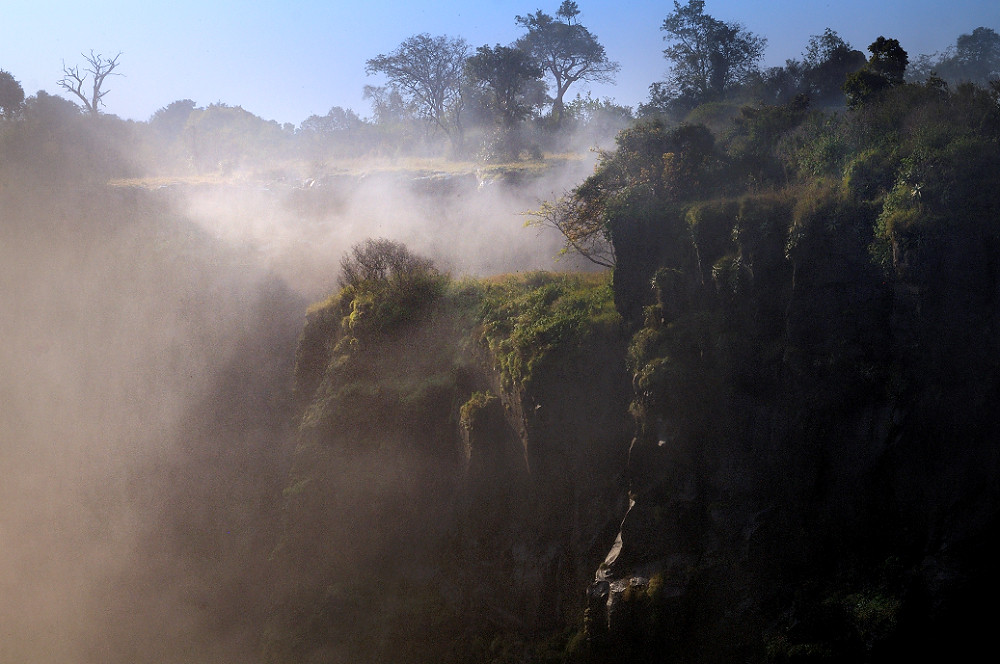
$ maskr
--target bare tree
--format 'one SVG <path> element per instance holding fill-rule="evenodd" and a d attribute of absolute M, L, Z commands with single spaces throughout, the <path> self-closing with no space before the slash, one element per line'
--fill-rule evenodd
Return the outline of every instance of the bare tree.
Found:
<path fill-rule="evenodd" d="M 109 90 L 103 89 L 106 78 L 110 75 L 122 75 L 114 71 L 119 65 L 120 52 L 111 58 L 106 58 L 100 54 L 95 54 L 92 49 L 89 55 L 81 54 L 89 65 L 81 74 L 79 66 L 68 67 L 63 63 L 63 78 L 58 81 L 58 85 L 76 96 L 82 103 L 84 109 L 89 113 L 95 115 L 99 113 L 99 107 L 104 104 L 103 98 Z M 88 77 L 88 73 L 91 77 L 91 90 L 88 96 L 83 90 Z"/>

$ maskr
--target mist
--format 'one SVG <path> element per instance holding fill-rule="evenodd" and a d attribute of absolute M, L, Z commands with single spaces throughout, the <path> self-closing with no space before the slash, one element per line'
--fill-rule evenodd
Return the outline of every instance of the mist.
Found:
<path fill-rule="evenodd" d="M 466 174 L 392 172 L 373 165 L 370 172 L 274 175 L 274 168 L 245 163 L 241 175 L 222 182 L 117 183 L 76 177 L 76 167 L 61 160 L 58 172 L 35 160 L 22 174 L 9 173 L 2 198 L 0 394 L 0 460 L 5 472 L 0 488 L 0 660 L 44 662 L 246 662 L 258 657 L 262 627 L 277 595 L 269 559 L 280 538 L 280 512 L 296 439 L 291 391 L 295 351 L 308 304 L 336 292 L 340 257 L 354 244 L 372 236 L 399 240 L 455 277 L 550 269 L 582 269 L 586 264 L 558 255 L 563 242 L 556 232 L 525 227 L 525 213 L 566 190 L 593 166 L 593 155 L 583 155 L 518 184 Z M 400 467 L 390 475 L 405 484 L 434 471 Z M 344 557 L 351 564 L 384 546 L 380 539 Z M 156 163 L 143 163 L 137 172 L 163 170 Z"/>
<path fill-rule="evenodd" d="M 401 241 L 417 253 L 432 258 L 439 268 L 457 277 L 537 270 L 590 268 L 579 256 L 561 255 L 564 238 L 552 229 L 527 227 L 532 209 L 561 195 L 592 170 L 595 156 L 584 152 L 583 157 L 552 166 L 543 175 L 518 186 L 472 173 L 411 173 L 373 168 L 370 172 L 285 178 L 280 181 L 255 181 L 225 186 L 177 187 L 166 195 L 210 236 L 245 251 L 257 265 L 274 273 L 292 288 L 313 300 L 335 291 L 340 258 L 352 245 L 375 236 Z"/>
<path fill-rule="evenodd" d="M 3 636 L 0 657 L 6 661 L 174 661 L 159 650 L 175 648 L 177 640 L 204 645 L 197 633 L 200 617 L 192 604 L 206 588 L 224 583 L 216 571 L 208 584 L 181 534 L 215 537 L 210 522 L 229 531 L 243 506 L 233 502 L 249 496 L 226 485 L 251 466 L 260 471 L 260 453 L 279 455 L 282 440 L 255 441 L 260 422 L 253 390 L 278 389 L 285 382 L 297 326 L 295 299 L 261 271 L 165 210 L 154 220 L 155 206 L 128 202 L 107 189 L 67 187 L 5 193 L 0 302 L 3 310 L 2 389 L 4 407 L 0 430 L 4 473 L 0 517 Z M 222 400 L 253 344 L 261 345 L 251 370 L 239 382 L 241 405 Z M 211 557 L 236 563 L 222 548 Z M 209 481 L 218 487 L 205 494 Z M 239 482 L 250 488 L 249 476 Z"/>

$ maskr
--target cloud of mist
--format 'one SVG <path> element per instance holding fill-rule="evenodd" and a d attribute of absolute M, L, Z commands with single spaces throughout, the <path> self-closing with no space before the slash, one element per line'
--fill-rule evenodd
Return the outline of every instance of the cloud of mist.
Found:
<path fill-rule="evenodd" d="M 118 199 L 101 190 L 3 192 L 4 223 L 0 231 L 0 333 L 0 468 L 0 662 L 138 662 L 205 661 L 239 661 L 247 642 L 240 605 L 224 606 L 221 597 L 237 584 L 225 575 L 247 575 L 266 546 L 268 505 L 260 504 L 282 479 L 281 403 L 267 401 L 286 387 L 302 303 L 193 226 L 140 202 Z M 264 516 L 249 534 L 248 512 Z M 156 223 L 142 220 L 143 211 L 163 214 Z"/>
<path fill-rule="evenodd" d="M 559 256 L 564 239 L 552 229 L 525 228 L 526 212 L 536 209 L 542 201 L 555 199 L 592 170 L 593 158 L 569 161 L 553 167 L 544 174 L 516 185 L 469 174 L 414 175 L 388 171 L 372 171 L 359 175 L 338 174 L 278 182 L 257 181 L 250 184 L 177 188 L 173 193 L 184 211 L 214 237 L 245 249 L 259 264 L 276 273 L 293 288 L 313 299 L 335 290 L 340 258 L 351 246 L 368 238 L 383 237 L 400 241 L 414 251 L 434 259 L 438 267 L 457 276 L 485 276 L 516 271 L 590 269 L 589 263 L 575 256 Z"/>

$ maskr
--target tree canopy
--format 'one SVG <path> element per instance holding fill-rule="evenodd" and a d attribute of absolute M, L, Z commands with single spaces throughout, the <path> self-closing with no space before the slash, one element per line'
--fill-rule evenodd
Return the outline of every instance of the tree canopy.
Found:
<path fill-rule="evenodd" d="M 843 92 L 842 87 L 848 75 L 859 70 L 865 65 L 866 59 L 863 53 L 854 49 L 833 30 L 828 27 L 822 35 L 813 35 L 810 39 L 803 58 L 803 84 L 804 90 L 816 104 L 825 104 L 837 101 L 843 104 Z"/>
<path fill-rule="evenodd" d="M 554 83 L 553 93 L 552 116 L 556 123 L 561 122 L 564 106 L 564 97 L 569 88 L 578 81 L 605 82 L 613 83 L 615 74 L 621 69 L 619 63 L 609 60 L 604 47 L 590 31 L 578 22 L 580 11 L 576 2 L 564 0 L 557 11 L 555 17 L 538 10 L 533 14 L 516 17 L 516 22 L 528 31 L 517 42 L 517 47 L 534 57 Z"/>
<path fill-rule="evenodd" d="M 464 104 L 462 86 L 464 67 L 469 47 L 464 39 L 445 36 L 432 37 L 424 32 L 407 39 L 389 54 L 381 54 L 367 61 L 366 70 L 368 74 L 383 74 L 388 79 L 390 87 L 399 94 L 406 103 L 412 103 L 422 115 L 447 135 L 456 149 L 461 149 L 464 134 L 461 116 Z"/>
<path fill-rule="evenodd" d="M 19 82 L 8 71 L 0 70 L 0 115 L 9 118 L 18 112 L 21 108 L 24 102 L 25 96 L 23 89 Z"/>
<path fill-rule="evenodd" d="M 750 75 L 756 72 L 766 44 L 767 39 L 748 31 L 738 23 L 719 21 L 704 12 L 704 0 L 691 0 L 683 7 L 675 0 L 674 9 L 663 22 L 661 30 L 666 33 L 663 39 L 670 44 L 664 51 L 664 55 L 672 64 L 667 93 L 672 97 L 693 106 L 705 102 L 719 100 L 734 87 L 747 81 Z"/>
<path fill-rule="evenodd" d="M 543 72 L 539 65 L 526 53 L 518 49 L 497 44 L 494 48 L 487 45 L 477 48 L 476 53 L 467 60 L 466 69 L 470 82 L 484 93 L 488 107 L 494 111 L 497 121 L 506 128 L 511 128 L 519 121 L 530 114 L 535 101 L 527 96 L 531 92 L 530 83 L 542 78 Z"/>
<path fill-rule="evenodd" d="M 867 49 L 872 54 L 864 68 L 850 75 L 845 82 L 843 88 L 847 96 L 849 105 L 856 108 L 883 90 L 903 84 L 904 76 L 908 62 L 908 55 L 896 39 L 879 36 Z"/>

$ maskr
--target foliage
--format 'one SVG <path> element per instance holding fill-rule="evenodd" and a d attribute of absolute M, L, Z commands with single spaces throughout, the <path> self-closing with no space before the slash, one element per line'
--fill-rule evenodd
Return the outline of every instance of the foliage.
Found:
<path fill-rule="evenodd" d="M 868 49 L 872 54 L 864 68 L 848 76 L 844 83 L 843 88 L 847 96 L 849 106 L 856 109 L 882 91 L 902 84 L 909 56 L 896 39 L 890 39 L 880 36 L 876 41 L 869 45 Z"/>
<path fill-rule="evenodd" d="M 937 77 L 952 85 L 965 82 L 987 87 L 991 81 L 1000 79 L 1000 35 L 992 28 L 980 26 L 968 34 L 963 34 L 958 37 L 955 44 L 949 47 L 943 52 L 918 56 L 907 71 L 907 79 L 913 82 L 923 82 L 932 77 Z"/>
<path fill-rule="evenodd" d="M 536 62 L 526 53 L 520 49 L 498 45 L 494 47 L 482 46 L 466 61 L 466 76 L 481 108 L 491 116 L 500 134 L 491 156 L 507 160 L 516 159 L 520 151 L 520 146 L 515 129 L 519 122 L 530 116 L 533 110 L 544 101 L 544 88 L 541 79 L 543 72 Z"/>
<path fill-rule="evenodd" d="M 494 112 L 497 122 L 506 129 L 511 129 L 519 121 L 529 116 L 537 100 L 528 99 L 531 83 L 542 77 L 542 71 L 538 64 L 526 53 L 518 49 L 497 44 L 494 48 L 487 45 L 477 48 L 476 53 L 466 60 L 466 73 L 473 85 L 481 91 L 485 98 L 486 106 Z"/>
<path fill-rule="evenodd" d="M 388 80 L 390 85 L 407 104 L 411 104 L 431 123 L 446 134 L 457 152 L 461 153 L 464 137 L 462 113 L 465 102 L 462 89 L 463 73 L 468 50 L 468 46 L 464 39 L 445 36 L 432 37 L 428 34 L 423 33 L 408 38 L 389 54 L 381 54 L 366 61 L 366 71 L 369 75 L 382 73 Z"/>
<path fill-rule="evenodd" d="M 539 10 L 532 14 L 516 17 L 516 22 L 528 31 L 518 40 L 517 47 L 532 56 L 554 81 L 554 97 L 551 116 L 558 125 L 562 120 L 565 94 L 572 85 L 579 81 L 602 82 L 613 82 L 614 76 L 620 69 L 620 65 L 608 59 L 605 49 L 591 32 L 576 20 L 580 12 L 577 3 L 571 0 L 563 0 L 554 17 Z"/>
<path fill-rule="evenodd" d="M 167 139 L 176 139 L 182 132 L 190 116 L 196 109 L 196 103 L 188 98 L 172 102 L 166 106 L 159 109 L 152 115 L 149 121 L 150 128 Z"/>
<path fill-rule="evenodd" d="M 611 98 L 596 99 L 588 92 L 584 95 L 577 94 L 564 108 L 563 126 L 575 136 L 583 136 L 589 145 L 599 145 L 614 137 L 617 133 L 630 125 L 636 119 L 632 108 L 617 103 Z"/>
<path fill-rule="evenodd" d="M 369 331 L 388 331 L 411 318 L 440 296 L 448 278 L 436 271 L 431 260 L 414 254 L 404 245 L 396 241 L 380 238 L 367 240 L 354 246 L 342 257 L 339 281 L 342 289 L 341 299 L 349 302 L 349 313 L 344 320 L 345 327 L 354 337 L 363 336 Z"/>
<path fill-rule="evenodd" d="M 339 280 L 341 287 L 351 287 L 357 289 L 365 285 L 383 283 L 402 284 L 434 271 L 432 262 L 428 259 L 412 254 L 405 245 L 396 241 L 380 238 L 367 240 L 354 246 L 341 260 L 341 272 Z"/>
<path fill-rule="evenodd" d="M 468 400 L 460 409 L 460 424 L 465 429 L 474 429 L 477 425 L 477 418 L 482 411 L 498 400 L 498 397 L 487 391 L 483 392 L 477 391 L 472 393 Z"/>
<path fill-rule="evenodd" d="M 57 182 L 96 183 L 104 184 L 111 178 L 133 177 L 138 173 L 137 156 L 139 140 L 136 124 L 123 121 L 112 115 L 82 115 L 78 106 L 63 98 L 40 91 L 26 99 L 16 122 L 0 124 L 0 151 L 5 155 L 1 166 L 6 183 L 23 180 L 32 182 L 36 188 L 42 180 L 50 185 Z"/>
<path fill-rule="evenodd" d="M 843 86 L 847 77 L 863 67 L 866 61 L 863 53 L 854 49 L 834 31 L 827 27 L 822 35 L 815 35 L 811 37 L 803 57 L 803 87 L 811 102 L 817 105 L 826 105 L 843 104 Z"/>
<path fill-rule="evenodd" d="M 0 116 L 8 119 L 14 116 L 21 110 L 25 97 L 23 89 L 18 81 L 14 78 L 12 74 L 4 70 L 0 70 Z"/>
<path fill-rule="evenodd" d="M 282 154 L 291 136 L 290 130 L 273 121 L 267 121 L 238 106 L 216 103 L 204 108 L 197 108 L 191 111 L 186 120 L 182 134 L 178 139 L 179 148 L 196 168 L 206 171 L 229 172 L 247 160 L 259 159 Z"/>
<path fill-rule="evenodd" d="M 683 202 L 702 192 L 711 191 L 717 184 L 722 168 L 713 137 L 705 127 L 698 125 L 683 125 L 669 129 L 660 119 L 640 122 L 620 132 L 616 139 L 617 150 L 602 152 L 594 174 L 567 194 L 553 202 L 547 202 L 533 213 L 533 224 L 555 228 L 566 240 L 565 250 L 579 253 L 593 262 L 606 267 L 614 266 L 623 245 L 636 240 L 631 231 L 643 217 L 659 217 L 656 206 L 668 206 Z"/>
<path fill-rule="evenodd" d="M 775 146 L 780 145 L 782 139 L 804 122 L 808 115 L 808 109 L 804 99 L 800 97 L 790 104 L 774 106 L 744 106 L 733 120 L 725 138 L 725 147 L 733 163 L 733 169 L 745 173 L 748 188 L 755 188 L 787 184 L 789 176 L 784 159 Z"/>
<path fill-rule="evenodd" d="M 669 96 L 690 108 L 700 103 L 720 100 L 735 87 L 747 81 L 757 71 L 757 64 L 763 56 L 766 39 L 750 32 L 737 23 L 720 21 L 704 13 L 704 0 L 691 0 L 684 6 L 675 0 L 674 9 L 660 27 L 666 34 L 663 38 L 670 44 L 664 51 L 664 57 L 673 64 L 668 82 Z"/>
<path fill-rule="evenodd" d="M 829 27 L 820 35 L 811 35 L 800 60 L 789 59 L 783 67 L 773 67 L 752 76 L 746 88 L 750 98 L 766 105 L 779 105 L 794 104 L 813 107 L 839 107 L 845 104 L 844 84 L 848 76 L 862 69 L 868 63 L 863 53 L 855 49 Z"/>
<path fill-rule="evenodd" d="M 614 306 L 607 274 L 579 275 L 565 274 L 534 273 L 521 276 L 511 276 L 486 285 L 483 290 L 481 314 L 482 326 L 481 341 L 489 350 L 506 385 L 524 385 L 529 383 L 539 368 L 555 354 L 564 362 L 589 336 L 611 333 L 617 329 L 620 320 Z"/>

